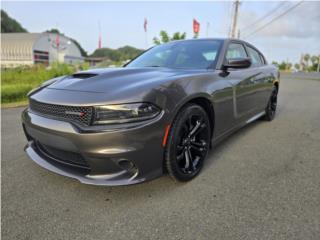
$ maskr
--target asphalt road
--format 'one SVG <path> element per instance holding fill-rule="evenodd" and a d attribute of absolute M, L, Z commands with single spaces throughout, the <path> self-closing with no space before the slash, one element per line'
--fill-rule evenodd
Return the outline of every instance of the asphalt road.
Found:
<path fill-rule="evenodd" d="M 2 110 L 2 239 L 178 239 L 305 239 L 320 239 L 320 81 L 286 79 L 281 80 L 278 112 L 274 121 L 270 122 L 258 121 L 242 129 L 220 144 L 211 152 L 203 172 L 193 181 L 183 184 L 174 182 L 167 176 L 143 184 L 119 187 L 101 187 L 84 185 L 74 180 L 51 173 L 38 166 L 26 157 L 23 148 L 26 142 L 20 124 L 21 108 Z"/>

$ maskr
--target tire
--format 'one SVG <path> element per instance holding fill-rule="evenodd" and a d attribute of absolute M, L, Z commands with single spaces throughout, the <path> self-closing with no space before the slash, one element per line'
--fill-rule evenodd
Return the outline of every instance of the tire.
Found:
<path fill-rule="evenodd" d="M 198 175 L 202 168 L 208 153 L 211 137 L 211 132 L 209 119 L 205 110 L 200 106 L 196 104 L 186 104 L 177 115 L 172 124 L 168 137 L 164 159 L 166 168 L 169 174 L 174 180 L 182 182 L 190 181 Z"/>
<path fill-rule="evenodd" d="M 275 86 L 273 86 L 272 92 L 268 102 L 268 104 L 265 110 L 265 115 L 264 119 L 268 121 L 272 121 L 274 118 L 276 113 L 277 103 L 278 88 Z"/>

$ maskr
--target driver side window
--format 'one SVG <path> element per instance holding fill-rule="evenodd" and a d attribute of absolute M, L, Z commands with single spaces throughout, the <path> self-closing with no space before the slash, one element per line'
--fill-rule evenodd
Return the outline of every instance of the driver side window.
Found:
<path fill-rule="evenodd" d="M 239 43 L 231 43 L 230 45 L 229 43 L 228 49 L 226 55 L 226 60 L 228 60 L 234 58 L 247 58 L 247 54 L 243 45 Z"/>

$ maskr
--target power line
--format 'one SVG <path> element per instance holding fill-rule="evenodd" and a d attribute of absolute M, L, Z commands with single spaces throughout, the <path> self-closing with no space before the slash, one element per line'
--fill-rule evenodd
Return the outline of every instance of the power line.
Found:
<path fill-rule="evenodd" d="M 253 23 L 246 26 L 241 29 L 241 31 L 245 31 L 246 29 L 250 28 L 260 22 L 266 18 L 271 16 L 272 15 L 285 4 L 288 2 L 282 2 L 278 4 L 277 5 L 277 6 L 270 11 L 269 11 L 264 15 L 257 20 Z"/>
<path fill-rule="evenodd" d="M 279 15 L 264 25 L 257 29 L 253 32 L 244 37 L 245 38 L 247 38 L 253 35 L 259 31 L 263 29 L 272 23 L 285 15 L 297 7 L 305 1 L 303 0 L 299 2 L 287 10 L 283 13 Z"/>

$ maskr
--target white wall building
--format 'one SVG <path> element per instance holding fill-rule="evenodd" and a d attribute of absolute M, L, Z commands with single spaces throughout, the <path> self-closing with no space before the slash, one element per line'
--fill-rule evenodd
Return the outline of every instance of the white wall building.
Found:
<path fill-rule="evenodd" d="M 65 36 L 60 34 L 58 35 L 54 33 L 1 33 L 1 66 L 6 67 L 13 67 L 21 65 L 32 65 L 36 63 L 41 63 L 48 65 L 54 62 L 61 62 L 69 64 L 83 63 L 84 59 L 81 55 L 80 50 L 74 42 Z"/>

